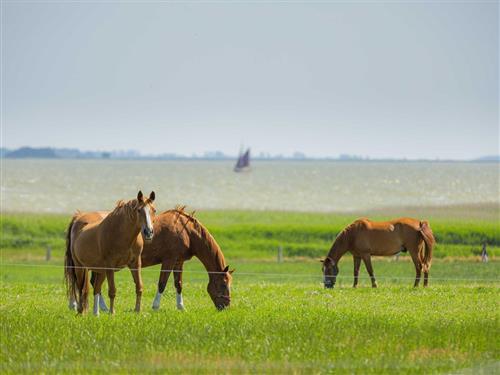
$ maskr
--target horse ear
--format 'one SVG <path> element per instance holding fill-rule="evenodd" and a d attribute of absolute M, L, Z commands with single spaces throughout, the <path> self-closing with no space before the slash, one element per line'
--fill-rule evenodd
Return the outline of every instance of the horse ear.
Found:
<path fill-rule="evenodd" d="M 233 274 L 235 271 L 235 269 L 233 269 L 228 272 L 231 274 Z"/>
<path fill-rule="evenodd" d="M 137 199 L 139 202 L 143 201 L 143 194 L 141 190 L 138 192 Z"/>
<path fill-rule="evenodd" d="M 333 259 L 329 257 L 326 257 L 325 261 L 328 260 L 333 263 Z"/>
<path fill-rule="evenodd" d="M 229 268 L 229 266 L 226 266 L 223 271 L 224 272 L 228 272 Z"/>
<path fill-rule="evenodd" d="M 153 202 L 155 199 L 155 193 L 153 190 L 150 194 L 149 198 L 150 202 Z"/>

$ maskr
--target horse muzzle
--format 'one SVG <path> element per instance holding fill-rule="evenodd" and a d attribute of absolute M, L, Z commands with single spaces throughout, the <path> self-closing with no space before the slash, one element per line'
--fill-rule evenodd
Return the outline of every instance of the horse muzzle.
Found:
<path fill-rule="evenodd" d="M 151 241 L 152 240 L 154 235 L 153 230 L 150 230 L 146 228 L 145 227 L 142 231 L 143 236 L 144 240 L 149 241 Z"/>
<path fill-rule="evenodd" d="M 231 302 L 230 297 L 225 296 L 221 296 L 217 298 L 215 302 L 215 307 L 216 305 L 217 310 L 221 311 L 229 307 Z"/>
<path fill-rule="evenodd" d="M 333 288 L 335 284 L 335 280 L 329 277 L 326 277 L 324 281 L 324 285 L 325 289 L 331 289 Z"/>

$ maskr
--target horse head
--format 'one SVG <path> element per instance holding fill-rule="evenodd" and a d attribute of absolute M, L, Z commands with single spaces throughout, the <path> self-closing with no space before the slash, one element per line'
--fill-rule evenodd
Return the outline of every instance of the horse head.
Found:
<path fill-rule="evenodd" d="M 232 274 L 234 270 L 229 270 L 229 266 L 226 266 L 222 272 L 212 273 L 207 287 L 207 290 L 213 302 L 218 310 L 222 310 L 225 308 L 230 306 L 231 299 L 230 294 L 232 278 Z"/>
<path fill-rule="evenodd" d="M 141 227 L 141 232 L 144 240 L 148 242 L 152 240 L 154 234 L 153 227 L 153 221 L 154 215 L 156 211 L 153 205 L 153 201 L 155 200 L 155 195 L 154 191 L 151 192 L 149 198 L 144 198 L 142 191 L 139 191 L 137 197 L 135 208 L 137 224 Z"/>
<path fill-rule="evenodd" d="M 324 285 L 325 288 L 333 288 L 336 282 L 336 278 L 338 274 L 339 270 L 337 265 L 332 258 L 328 257 L 324 259 L 326 260 L 321 260 L 322 264 L 322 268 Z"/>

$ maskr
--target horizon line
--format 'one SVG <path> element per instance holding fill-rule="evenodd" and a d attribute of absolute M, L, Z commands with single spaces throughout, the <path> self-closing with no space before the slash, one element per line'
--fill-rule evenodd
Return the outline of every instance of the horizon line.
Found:
<path fill-rule="evenodd" d="M 208 151 L 201 153 L 193 153 L 190 155 L 175 153 L 145 154 L 139 151 L 131 149 L 115 150 L 82 150 L 78 148 L 65 147 L 61 148 L 48 146 L 42 147 L 23 146 L 16 148 L 10 148 L 1 146 L 0 157 L 10 159 L 26 159 L 30 158 L 51 159 L 97 159 L 110 160 L 125 159 L 132 160 L 136 159 L 159 160 L 233 160 L 238 158 L 238 155 L 226 154 L 220 150 Z M 335 156 L 311 156 L 299 151 L 296 151 L 291 154 L 272 154 L 268 152 L 260 152 L 251 158 L 254 160 L 292 160 L 297 161 L 304 160 L 319 161 L 323 160 L 340 161 L 439 161 L 443 162 L 450 161 L 465 162 L 469 161 L 496 162 L 500 162 L 500 153 L 495 155 L 482 155 L 474 158 L 458 159 L 434 157 L 436 158 L 422 157 L 417 158 L 399 157 L 373 157 L 365 155 L 361 155 L 341 153 Z"/>

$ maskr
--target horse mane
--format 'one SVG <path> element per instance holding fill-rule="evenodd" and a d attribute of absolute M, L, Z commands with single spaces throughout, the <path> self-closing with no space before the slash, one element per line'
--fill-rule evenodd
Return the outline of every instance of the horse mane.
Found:
<path fill-rule="evenodd" d="M 347 226 L 340 232 L 338 234 L 335 241 L 340 240 L 344 240 L 348 238 L 354 228 L 356 227 L 360 224 L 360 220 L 357 220 Z"/>
<path fill-rule="evenodd" d="M 115 209 L 116 208 L 121 207 L 127 203 L 122 199 L 120 201 L 119 199 L 116 203 Z"/>
<path fill-rule="evenodd" d="M 126 211 L 127 216 L 131 216 L 131 215 L 133 211 L 133 206 L 135 206 L 137 201 L 136 199 L 133 199 L 128 201 L 122 200 L 117 201 L 116 204 L 115 208 L 109 213 L 108 217 L 120 214 L 124 211 Z"/>
<path fill-rule="evenodd" d="M 184 224 L 184 229 L 187 223 L 191 223 L 193 227 L 198 233 L 205 244 L 207 248 L 214 256 L 222 270 L 225 266 L 225 260 L 222 252 L 219 246 L 213 237 L 208 231 L 205 227 L 194 215 L 195 211 L 189 213 L 185 211 L 186 206 L 179 205 L 172 209 L 163 212 L 162 214 L 175 213 L 187 219 L 186 224 Z"/>
<path fill-rule="evenodd" d="M 348 246 L 351 239 L 352 232 L 361 225 L 363 225 L 363 220 L 365 219 L 358 219 L 353 222 L 342 229 L 337 235 L 335 239 L 329 252 L 328 257 L 331 257 L 334 253 L 337 248 L 347 242 L 347 246 Z"/>

